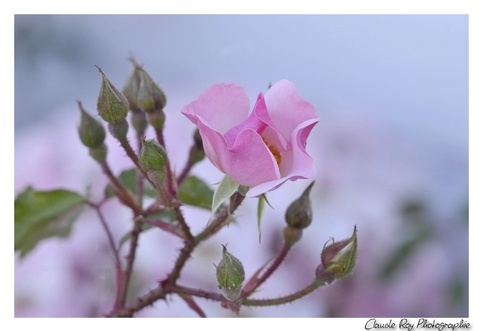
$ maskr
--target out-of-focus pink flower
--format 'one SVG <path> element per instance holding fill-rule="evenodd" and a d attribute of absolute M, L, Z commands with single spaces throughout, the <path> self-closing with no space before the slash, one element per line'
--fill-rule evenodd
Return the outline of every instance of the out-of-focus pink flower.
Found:
<path fill-rule="evenodd" d="M 239 184 L 250 187 L 247 196 L 252 197 L 277 188 L 286 181 L 312 177 L 316 174 L 313 160 L 307 153 L 305 148 L 308 135 L 319 120 L 314 107 L 299 96 L 293 83 L 287 80 L 281 80 L 272 86 L 264 96 L 261 92 L 250 115 L 250 101 L 244 89 L 234 84 L 218 84 L 211 87 L 196 100 L 184 107 L 182 111 L 199 129 L 203 142 L 205 152 L 209 159 L 217 168 Z"/>

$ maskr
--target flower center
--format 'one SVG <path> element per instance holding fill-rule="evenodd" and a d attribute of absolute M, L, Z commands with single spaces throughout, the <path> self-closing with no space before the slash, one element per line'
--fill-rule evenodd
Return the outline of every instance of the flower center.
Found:
<path fill-rule="evenodd" d="M 264 142 L 267 146 L 274 157 L 278 165 L 280 166 L 282 156 L 281 158 L 281 156 L 280 152 L 273 146 L 269 144 L 265 138 L 262 138 Z"/>

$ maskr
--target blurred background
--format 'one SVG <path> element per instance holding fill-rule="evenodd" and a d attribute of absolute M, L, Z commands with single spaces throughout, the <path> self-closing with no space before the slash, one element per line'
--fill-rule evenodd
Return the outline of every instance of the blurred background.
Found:
<path fill-rule="evenodd" d="M 61 187 L 81 193 L 90 192 L 93 200 L 100 200 L 107 182 L 78 139 L 76 129 L 80 118 L 76 100 L 81 101 L 88 112 L 95 115 L 101 77 L 94 65 L 100 66 L 112 83 L 121 89 L 132 66 L 127 57 L 134 56 L 167 95 L 165 139 L 175 172 L 181 170 L 186 160 L 194 127 L 180 112 L 181 108 L 198 97 L 203 91 L 215 83 L 235 83 L 245 88 L 253 104 L 259 92 L 265 92 L 270 84 L 285 78 L 294 82 L 301 96 L 316 107 L 320 120 L 308 140 L 307 150 L 314 158 L 317 174 L 311 196 L 315 218 L 284 264 L 253 296 L 257 298 L 270 298 L 292 293 L 312 281 L 324 243 L 331 238 L 339 240 L 349 237 L 357 224 L 360 256 L 354 274 L 291 304 L 264 308 L 241 308 L 241 317 L 468 317 L 468 15 L 141 15 L 74 15 L 15 15 L 15 196 L 29 185 L 42 191 Z M 15 257 L 15 316 L 86 317 L 108 314 L 114 299 L 114 265 L 102 227 L 93 212 L 86 212 L 77 222 L 69 240 L 46 239 L 24 258 Z M 267 195 L 272 206 L 263 215 L 261 244 L 258 240 L 255 199 L 245 201 L 236 214 L 238 221 L 198 248 L 184 270 L 179 284 L 218 292 L 213 264 L 221 259 L 221 244 L 229 243 L 229 250 L 243 262 L 248 277 L 279 251 L 286 208 L 310 183 L 309 179 L 287 183 Z M 170 272 L 181 242 L 159 231 L 151 230 L 141 235 L 130 301 L 152 289 Z M 166 317 L 197 317 L 179 297 L 173 296 L 139 312 L 137 316 Z M 112 201 L 103 210 L 117 240 L 130 230 L 130 212 Z M 116 173 L 133 166 L 115 141 L 108 136 L 108 160 Z M 223 175 L 206 160 L 194 167 L 193 172 L 214 187 Z M 188 207 L 184 210 L 190 226 L 196 231 L 205 226 L 209 213 Z M 217 303 L 195 298 L 208 316 L 235 316 Z"/>

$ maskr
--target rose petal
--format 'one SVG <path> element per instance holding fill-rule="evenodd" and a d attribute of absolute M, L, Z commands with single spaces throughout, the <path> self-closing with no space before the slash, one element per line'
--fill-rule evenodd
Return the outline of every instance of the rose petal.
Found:
<path fill-rule="evenodd" d="M 292 134 L 292 149 L 288 151 L 283 155 L 281 164 L 280 165 L 281 178 L 265 182 L 251 188 L 246 194 L 247 197 L 253 197 L 275 189 L 279 187 L 288 180 L 306 179 L 315 176 L 316 170 L 313 163 L 313 159 L 308 155 L 305 149 L 306 144 L 306 140 L 310 132 L 320 119 L 316 118 L 301 123 Z"/>
<path fill-rule="evenodd" d="M 221 164 L 226 171 L 225 173 L 235 181 L 242 185 L 252 187 L 264 182 L 280 178 L 280 172 L 276 160 L 258 133 L 250 128 L 241 132 L 238 136 L 232 148 L 223 151 L 219 151 L 218 156 Z"/>
<path fill-rule="evenodd" d="M 264 97 L 267 109 L 269 110 L 269 115 L 278 130 L 287 140 L 291 140 L 291 135 L 295 128 L 301 123 L 307 120 L 318 118 L 315 109 L 312 105 L 301 98 L 296 89 L 294 84 L 287 80 L 281 80 L 274 84 L 267 92 Z"/>
<path fill-rule="evenodd" d="M 222 134 L 246 120 L 250 111 L 250 101 L 244 89 L 234 84 L 217 84 L 212 86 L 202 94 L 197 99 L 186 106 L 182 109 L 182 113 L 186 115 L 193 123 L 197 124 L 193 117 L 196 116 L 203 119 L 205 124 L 214 130 Z"/>

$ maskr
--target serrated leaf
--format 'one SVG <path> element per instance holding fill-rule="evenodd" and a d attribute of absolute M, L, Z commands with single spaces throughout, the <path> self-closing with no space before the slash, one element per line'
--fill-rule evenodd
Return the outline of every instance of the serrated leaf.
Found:
<path fill-rule="evenodd" d="M 70 234 L 73 222 L 76 220 L 82 210 L 84 203 L 84 197 L 74 192 L 60 189 L 49 191 L 36 191 L 31 188 L 27 188 L 26 190 L 19 194 L 15 200 L 15 242 L 14 246 L 15 251 L 20 251 L 22 258 L 35 247 L 41 240 L 51 237 L 66 237 Z"/>
<path fill-rule="evenodd" d="M 182 203 L 206 209 L 211 210 L 214 193 L 207 184 L 206 184 L 200 179 L 195 176 L 188 176 L 183 182 L 179 188 L 178 193 L 178 198 Z"/>
<path fill-rule="evenodd" d="M 118 177 L 119 181 L 129 190 L 136 196 L 138 195 L 138 188 L 137 179 L 138 174 L 136 168 L 133 168 L 122 171 Z M 143 179 L 143 187 L 144 195 L 154 198 L 157 197 L 157 193 L 152 187 L 146 179 Z M 115 195 L 113 190 L 111 184 L 107 184 L 105 188 L 104 193 L 106 198 L 114 197 Z"/>
<path fill-rule="evenodd" d="M 238 190 L 239 184 L 234 181 L 228 176 L 224 176 L 224 177 L 217 188 L 214 194 L 212 204 L 211 211 L 212 209 L 212 216 L 220 206 Z"/>

